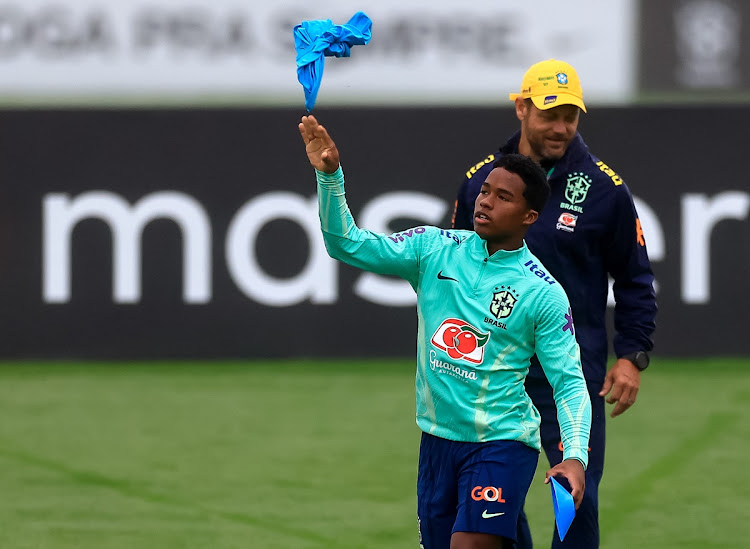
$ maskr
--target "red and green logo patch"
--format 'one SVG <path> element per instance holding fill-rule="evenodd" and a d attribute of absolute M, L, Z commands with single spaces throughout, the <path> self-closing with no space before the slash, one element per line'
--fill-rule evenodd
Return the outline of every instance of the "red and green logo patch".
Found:
<path fill-rule="evenodd" d="M 445 320 L 438 328 L 432 337 L 431 342 L 437 348 L 444 351 L 453 359 L 459 359 L 478 364 L 482 362 L 484 353 L 484 348 L 489 340 L 489 333 L 483 333 L 473 326 L 460 319 L 451 318 Z"/>

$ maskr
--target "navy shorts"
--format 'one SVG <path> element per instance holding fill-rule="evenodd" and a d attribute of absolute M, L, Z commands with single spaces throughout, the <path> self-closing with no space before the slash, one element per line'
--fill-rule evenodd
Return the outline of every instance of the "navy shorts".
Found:
<path fill-rule="evenodd" d="M 537 466 L 539 452 L 521 442 L 504 440 L 479 443 L 455 442 L 423 433 L 420 448 L 417 490 L 420 543 L 424 549 L 449 549 L 452 532 L 476 532 L 496 535 L 516 540 L 517 520 Z"/>

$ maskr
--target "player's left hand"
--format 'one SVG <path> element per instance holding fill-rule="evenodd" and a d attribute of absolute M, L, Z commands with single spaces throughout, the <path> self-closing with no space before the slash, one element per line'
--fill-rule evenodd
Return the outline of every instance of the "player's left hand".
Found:
<path fill-rule="evenodd" d="M 621 358 L 616 361 L 607 374 L 602 388 L 598 395 L 603 397 L 607 395 L 606 402 L 610 404 L 616 403 L 611 415 L 613 418 L 621 414 L 630 408 L 636 401 L 641 379 L 641 372 L 632 362 L 623 358 Z"/>
<path fill-rule="evenodd" d="M 545 475 L 545 485 L 550 482 L 549 477 L 565 477 L 570 486 L 576 509 L 580 506 L 585 490 L 585 472 L 582 463 L 576 459 L 566 459 L 554 467 L 548 470 Z"/>

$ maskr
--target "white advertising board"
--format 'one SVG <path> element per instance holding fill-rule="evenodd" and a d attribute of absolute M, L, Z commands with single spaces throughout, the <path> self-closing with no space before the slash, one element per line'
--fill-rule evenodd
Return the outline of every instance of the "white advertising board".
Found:
<path fill-rule="evenodd" d="M 534 62 L 555 56 L 578 68 L 587 101 L 612 104 L 628 102 L 635 89 L 635 8 L 633 0 L 508 1 L 475 0 L 470 3 L 447 1 L 364 0 L 360 2 L 321 0 L 316 2 L 248 0 L 17 0 L 0 2 L 0 100 L 26 102 L 112 101 L 116 102 L 224 101 L 263 105 L 295 105 L 303 102 L 303 91 L 297 80 L 292 28 L 303 20 L 328 19 L 343 25 L 357 11 L 363 11 L 373 20 L 372 39 L 367 46 L 354 46 L 351 58 L 327 58 L 317 105 L 433 104 L 438 105 L 496 104 L 519 86 L 524 70 Z"/>

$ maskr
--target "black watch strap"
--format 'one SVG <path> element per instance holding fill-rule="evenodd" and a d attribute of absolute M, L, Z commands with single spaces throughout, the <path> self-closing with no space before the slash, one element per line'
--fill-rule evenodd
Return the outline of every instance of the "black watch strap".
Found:
<path fill-rule="evenodd" d="M 644 351 L 638 351 L 621 357 L 630 361 L 641 371 L 645 370 L 648 366 L 650 362 L 650 358 L 648 354 Z"/>

